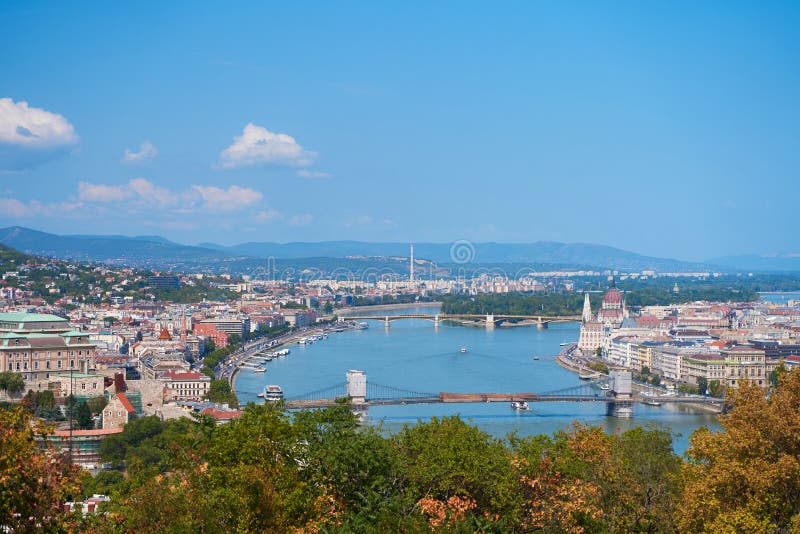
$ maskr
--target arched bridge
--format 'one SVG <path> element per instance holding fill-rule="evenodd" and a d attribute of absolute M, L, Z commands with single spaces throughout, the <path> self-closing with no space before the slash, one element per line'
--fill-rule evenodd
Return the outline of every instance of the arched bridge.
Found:
<path fill-rule="evenodd" d="M 431 321 L 438 326 L 441 321 L 449 320 L 484 325 L 488 328 L 492 328 L 505 322 L 512 321 L 531 321 L 538 327 L 545 329 L 550 322 L 574 322 L 582 320 L 580 315 L 557 316 L 539 315 L 488 314 L 399 314 L 397 315 L 349 315 L 341 318 L 349 320 L 368 320 L 383 321 L 387 328 L 392 321 L 407 319 L 419 319 Z"/>

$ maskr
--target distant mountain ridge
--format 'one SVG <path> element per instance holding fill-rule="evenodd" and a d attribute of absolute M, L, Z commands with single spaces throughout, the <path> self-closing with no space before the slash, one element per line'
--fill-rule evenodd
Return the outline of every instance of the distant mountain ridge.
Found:
<path fill-rule="evenodd" d="M 128 264 L 165 269 L 190 264 L 212 267 L 216 265 L 229 264 L 244 259 L 251 263 L 265 258 L 292 259 L 319 257 L 339 258 L 354 257 L 409 257 L 409 244 L 393 242 L 372 243 L 347 240 L 338 241 L 277 243 L 271 242 L 248 242 L 230 246 L 204 242 L 196 246 L 179 244 L 159 236 L 79 235 L 57 235 L 21 227 L 0 228 L 0 242 L 23 252 L 59 258 Z M 473 243 L 458 241 L 454 243 L 415 243 L 415 257 L 444 265 L 466 262 L 476 264 L 541 264 L 568 265 L 577 268 L 612 269 L 623 271 L 655 270 L 660 272 L 721 270 L 716 265 L 725 266 L 727 270 L 741 270 L 737 261 L 691 262 L 647 256 L 609 246 L 581 243 L 538 242 L 530 243 Z M 800 258 L 788 258 L 787 265 L 797 264 L 797 268 L 784 270 L 800 270 Z"/>

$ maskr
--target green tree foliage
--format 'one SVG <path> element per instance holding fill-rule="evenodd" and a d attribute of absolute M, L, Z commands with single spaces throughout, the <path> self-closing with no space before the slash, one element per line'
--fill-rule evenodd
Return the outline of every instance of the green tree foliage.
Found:
<path fill-rule="evenodd" d="M 75 412 L 77 423 L 79 429 L 90 429 L 94 428 L 94 422 L 92 418 L 91 410 L 86 402 L 82 402 L 77 405 Z"/>
<path fill-rule="evenodd" d="M 5 391 L 11 395 L 16 395 L 24 390 L 24 380 L 21 374 L 9 371 L 0 372 L 0 390 Z"/>
<path fill-rule="evenodd" d="M 226 403 L 233 408 L 237 408 L 239 405 L 238 399 L 227 380 L 220 380 L 212 379 L 209 390 L 205 397 L 209 401 L 217 403 Z"/>

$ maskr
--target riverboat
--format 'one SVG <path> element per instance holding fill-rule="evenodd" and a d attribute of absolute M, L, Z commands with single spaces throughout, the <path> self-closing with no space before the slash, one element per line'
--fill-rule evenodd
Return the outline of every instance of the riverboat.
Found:
<path fill-rule="evenodd" d="M 643 401 L 643 404 L 651 406 L 660 406 L 663 404 L 657 400 L 653 398 L 648 398 Z"/>
<path fill-rule="evenodd" d="M 276 402 L 282 400 L 284 397 L 283 392 L 281 387 L 277 385 L 266 385 L 261 396 L 263 396 L 267 402 Z"/>
<path fill-rule="evenodd" d="M 529 410 L 529 405 L 524 401 L 514 401 L 512 402 L 511 403 L 511 408 L 515 410 Z"/>
<path fill-rule="evenodd" d="M 591 380 L 596 378 L 600 375 L 599 374 L 595 372 L 585 372 L 580 374 L 579 373 L 578 378 L 582 380 Z"/>

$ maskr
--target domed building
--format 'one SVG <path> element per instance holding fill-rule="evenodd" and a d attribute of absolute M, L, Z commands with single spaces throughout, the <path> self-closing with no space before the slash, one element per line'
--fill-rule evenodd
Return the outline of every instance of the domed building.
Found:
<path fill-rule="evenodd" d="M 583 314 L 578 347 L 585 354 L 593 353 L 598 347 L 602 346 L 605 335 L 612 329 L 620 327 L 627 316 L 627 312 L 623 293 L 613 283 L 611 288 L 605 294 L 599 311 L 596 315 L 592 313 L 588 292 L 585 295 Z"/>

